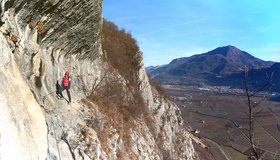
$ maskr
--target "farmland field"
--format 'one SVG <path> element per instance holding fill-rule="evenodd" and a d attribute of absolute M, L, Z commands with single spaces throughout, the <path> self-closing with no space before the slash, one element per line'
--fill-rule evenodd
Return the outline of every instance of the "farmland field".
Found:
<path fill-rule="evenodd" d="M 167 91 L 168 95 L 173 98 L 180 108 L 184 119 L 190 131 L 199 137 L 202 137 L 206 140 L 210 140 L 222 147 L 219 147 L 227 158 L 232 157 L 229 159 L 241 159 L 237 157 L 243 157 L 250 156 L 252 150 L 249 142 L 248 129 L 248 121 L 249 123 L 247 100 L 243 93 L 239 91 L 235 92 L 224 93 L 214 92 L 210 90 L 203 90 L 192 87 L 174 87 L 168 86 Z M 254 126 L 255 144 L 261 151 L 265 159 L 280 159 L 280 103 L 278 102 L 267 100 L 268 99 L 263 100 L 263 95 L 257 96 L 252 99 L 255 105 L 261 100 L 261 104 L 254 108 L 255 117 Z M 207 143 L 212 155 L 221 155 L 221 151 L 217 151 L 216 146 L 212 143 Z M 220 159 L 217 156 L 216 159 Z"/>

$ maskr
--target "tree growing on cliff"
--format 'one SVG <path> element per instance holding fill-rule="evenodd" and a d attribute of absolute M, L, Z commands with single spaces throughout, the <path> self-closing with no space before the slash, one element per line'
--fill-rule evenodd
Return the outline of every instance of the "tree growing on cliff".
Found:
<path fill-rule="evenodd" d="M 120 29 L 113 23 L 104 19 L 102 29 L 102 49 L 105 56 L 104 58 L 107 60 L 112 67 L 118 70 L 121 75 L 129 81 L 130 85 L 137 85 L 137 82 L 136 82 L 138 75 L 139 70 L 142 66 L 142 53 L 139 48 L 136 41 L 129 32 L 125 31 L 124 29 Z"/>

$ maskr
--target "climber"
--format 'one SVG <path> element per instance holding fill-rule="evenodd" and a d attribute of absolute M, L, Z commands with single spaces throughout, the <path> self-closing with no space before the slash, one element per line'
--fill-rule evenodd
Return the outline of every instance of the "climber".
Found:
<path fill-rule="evenodd" d="M 71 102 L 70 88 L 71 84 L 71 79 L 70 72 L 68 71 L 66 71 L 64 76 L 62 80 L 62 84 L 61 87 L 58 83 L 58 80 L 56 86 L 57 92 L 56 92 L 59 97 L 60 98 L 64 98 L 62 92 L 63 91 L 66 89 L 68 97 L 68 104 L 72 103 Z"/>

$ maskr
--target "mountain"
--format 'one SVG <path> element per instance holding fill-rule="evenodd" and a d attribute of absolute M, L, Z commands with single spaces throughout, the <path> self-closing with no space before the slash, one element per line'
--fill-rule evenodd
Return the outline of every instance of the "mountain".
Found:
<path fill-rule="evenodd" d="M 166 66 L 164 65 L 159 65 L 155 66 L 149 66 L 145 68 L 147 73 L 150 73 L 160 68 Z"/>
<path fill-rule="evenodd" d="M 196 55 L 189 57 L 179 58 L 174 60 L 166 66 L 156 69 L 149 73 L 151 74 L 153 78 L 165 84 L 191 85 L 230 85 L 228 86 L 234 85 L 234 80 L 227 81 L 229 76 L 242 72 L 242 67 L 247 66 L 249 70 L 255 69 L 255 70 L 272 67 L 273 63 L 274 62 L 264 61 L 253 56 L 248 53 L 237 48 L 233 46 L 229 45 L 229 46 L 220 47 L 203 54 Z"/>
<path fill-rule="evenodd" d="M 272 83 L 271 90 L 273 91 L 280 92 L 280 63 L 276 63 L 271 66 L 272 67 L 260 69 L 254 69 L 250 71 L 249 72 L 248 76 L 250 81 L 253 82 L 259 86 L 263 85 L 269 81 L 271 80 L 271 85 Z"/>

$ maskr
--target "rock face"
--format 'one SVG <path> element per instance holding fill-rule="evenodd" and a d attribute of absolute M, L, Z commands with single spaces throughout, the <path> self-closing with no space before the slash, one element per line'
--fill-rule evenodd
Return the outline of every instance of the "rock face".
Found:
<path fill-rule="evenodd" d="M 137 80 L 140 88 L 128 88 L 126 79 L 112 69 L 104 58 L 101 48 L 102 0 L 48 0 L 44 1 L 40 0 L 25 1 L 21 0 L 1 0 L 0 43 L 0 92 L 0 159 L 45 159 L 135 159 L 196 159 L 192 143 L 188 132 L 184 130 L 180 112 L 176 105 L 157 94 L 150 85 L 144 67 L 140 68 Z M 132 98 L 130 90 L 138 90 L 141 98 L 144 102 L 146 114 L 133 118 L 124 117 L 121 121 L 112 110 L 106 111 L 103 106 L 96 102 L 93 92 L 100 87 L 106 88 L 108 79 L 117 79 L 122 92 L 116 95 L 124 94 L 127 99 Z M 66 70 L 69 70 L 73 78 L 71 91 L 72 103 L 68 106 L 65 100 L 58 100 L 55 95 L 55 82 L 61 79 Z M 110 101 L 110 96 L 99 97 L 99 99 Z"/>

